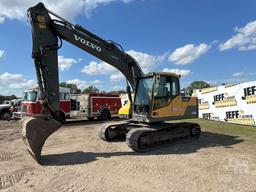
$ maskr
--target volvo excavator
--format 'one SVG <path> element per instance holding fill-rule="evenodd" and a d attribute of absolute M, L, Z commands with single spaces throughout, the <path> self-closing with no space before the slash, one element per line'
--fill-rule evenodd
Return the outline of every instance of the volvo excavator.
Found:
<path fill-rule="evenodd" d="M 201 132 L 200 125 L 193 123 L 168 123 L 164 121 L 198 117 L 198 109 L 197 98 L 184 96 L 180 92 L 180 85 L 179 80 L 180 76 L 172 73 L 160 72 L 153 72 L 145 75 L 135 58 L 125 52 L 121 46 L 113 41 L 102 39 L 81 26 L 73 24 L 46 8 L 42 2 L 28 9 L 28 15 L 32 28 L 32 38 L 33 42 L 32 55 L 34 62 L 38 84 L 41 93 L 43 110 L 41 115 L 30 117 L 26 117 L 22 119 L 22 137 L 29 152 L 36 161 L 41 165 L 41 152 L 46 139 L 53 133 L 61 127 L 64 119 L 64 115 L 59 106 L 59 86 L 58 63 L 58 50 L 62 45 L 62 39 L 89 53 L 119 70 L 127 78 L 127 90 L 132 112 L 132 118 L 124 121 L 112 123 L 104 124 L 99 131 L 99 137 L 106 141 L 112 141 L 121 138 L 125 138 L 128 145 L 131 149 L 137 152 L 145 152 L 154 147 L 168 143 L 181 138 L 198 138 Z M 133 99 L 131 95 L 132 90 L 134 93 Z"/>

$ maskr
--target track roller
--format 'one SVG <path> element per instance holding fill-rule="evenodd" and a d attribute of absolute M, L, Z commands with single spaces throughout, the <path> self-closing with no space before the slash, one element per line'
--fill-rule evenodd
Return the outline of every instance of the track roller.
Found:
<path fill-rule="evenodd" d="M 194 123 L 195 124 L 191 125 L 191 136 L 194 138 L 199 138 L 201 133 L 201 129 L 199 125 Z"/>
<path fill-rule="evenodd" d="M 118 139 L 125 138 L 127 131 L 128 133 L 127 127 L 127 123 L 123 123 L 125 124 L 106 124 L 102 126 L 99 133 L 99 137 L 103 140 L 108 141 L 112 141 L 116 139 Z"/>
<path fill-rule="evenodd" d="M 155 131 L 154 129 L 144 128 L 137 128 L 135 129 L 131 129 L 133 130 L 129 131 L 126 137 L 126 141 L 128 146 L 134 151 L 139 152 L 145 152 L 145 148 L 146 150 L 148 143 L 150 146 L 150 142 L 147 142 L 147 140 L 143 140 L 143 136 L 146 135 L 151 132 Z"/>

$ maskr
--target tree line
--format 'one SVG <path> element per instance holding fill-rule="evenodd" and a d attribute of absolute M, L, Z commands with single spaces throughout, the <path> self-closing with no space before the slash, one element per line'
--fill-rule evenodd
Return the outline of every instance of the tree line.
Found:
<path fill-rule="evenodd" d="M 11 100 L 19 98 L 18 97 L 14 95 L 6 96 L 0 95 L 0 104 L 1 104 L 6 100 Z"/>
<path fill-rule="evenodd" d="M 102 93 L 119 94 L 123 94 L 128 93 L 124 90 L 112 91 L 107 92 L 105 91 L 98 91 L 100 90 L 96 87 L 91 85 L 86 88 L 82 90 L 78 88 L 76 84 L 72 84 L 64 82 L 59 83 L 60 87 L 65 87 L 70 88 L 70 90 L 72 94 L 91 93 Z M 193 89 L 199 89 L 211 87 L 212 86 L 204 81 L 193 81 L 190 85 L 182 89 L 185 93 L 187 95 L 191 95 L 193 91 Z M 0 104 L 1 104 L 6 100 L 8 100 L 17 99 L 18 97 L 14 95 L 6 96 L 0 95 Z"/>
<path fill-rule="evenodd" d="M 82 90 L 78 88 L 76 84 L 69 83 L 63 82 L 62 82 L 58 85 L 61 87 L 71 88 L 70 89 L 71 94 L 75 94 L 88 93 L 103 93 L 118 94 L 125 93 L 127 92 L 123 90 L 113 91 L 105 92 L 107 91 L 101 91 L 96 87 L 92 85 L 89 86 Z"/>
<path fill-rule="evenodd" d="M 211 85 L 204 81 L 193 81 L 190 85 L 182 89 L 183 92 L 184 90 L 185 95 L 192 95 L 194 89 L 201 89 L 211 87 Z"/>
<path fill-rule="evenodd" d="M 96 87 L 92 85 L 82 90 L 78 88 L 76 84 L 72 84 L 64 82 L 59 83 L 60 87 L 65 87 L 70 88 L 71 93 L 73 94 L 90 93 L 112 93 L 116 94 L 117 93 L 121 94 L 124 93 L 128 93 L 124 90 L 112 91 L 108 92 L 104 91 L 98 91 L 100 90 Z M 193 91 L 193 89 L 201 89 L 211 87 L 211 85 L 204 81 L 193 81 L 190 85 L 182 89 L 185 93 L 187 95 L 191 95 Z"/>

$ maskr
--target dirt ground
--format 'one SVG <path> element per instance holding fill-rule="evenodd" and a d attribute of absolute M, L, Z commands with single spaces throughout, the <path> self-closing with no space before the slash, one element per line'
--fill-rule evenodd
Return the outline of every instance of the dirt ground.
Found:
<path fill-rule="evenodd" d="M 132 192 L 144 191 L 147 192 L 155 191 L 160 192 L 183 191 L 226 191 L 230 192 L 241 191 L 256 191 L 256 144 L 240 136 L 228 135 L 209 131 L 206 127 L 202 127 L 203 133 L 199 140 L 195 141 L 185 141 L 166 146 L 153 151 L 142 154 L 133 152 L 124 142 L 105 142 L 98 138 L 98 130 L 102 122 L 81 121 L 73 123 L 68 123 L 51 136 L 47 141 L 42 152 L 43 156 L 43 166 L 37 164 L 28 154 L 21 138 L 18 122 L 0 121 L 0 191 L 9 192 L 15 191 L 20 192 L 24 191 L 47 192 L 102 191 L 113 192 L 119 191 Z"/>

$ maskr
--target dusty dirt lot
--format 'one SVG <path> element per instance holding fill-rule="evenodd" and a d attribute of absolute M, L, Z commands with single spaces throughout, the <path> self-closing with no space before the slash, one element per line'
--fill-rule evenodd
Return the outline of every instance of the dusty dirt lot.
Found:
<path fill-rule="evenodd" d="M 112 192 L 119 191 L 132 192 L 143 191 L 147 192 L 154 191 L 162 192 L 179 191 L 256 191 L 256 143 L 250 141 L 245 137 L 231 135 L 209 131 L 206 126 L 202 127 L 203 131 L 201 138 L 197 141 L 185 141 L 177 143 L 143 154 L 139 154 L 131 151 L 127 146 L 125 142 L 114 142 L 110 143 L 100 140 L 97 135 L 99 126 L 103 122 L 95 122 L 85 121 L 73 123 L 68 123 L 50 137 L 47 141 L 43 150 L 43 158 L 44 166 L 38 165 L 28 154 L 20 137 L 18 122 L 0 121 L 0 191 L 15 191 L 20 192 L 25 191 L 46 192 L 101 191 L 107 191 Z"/>

